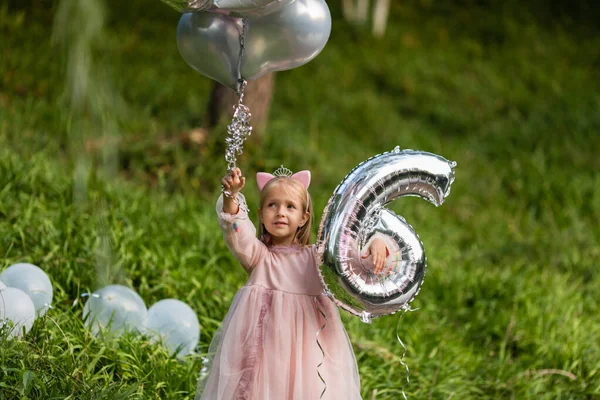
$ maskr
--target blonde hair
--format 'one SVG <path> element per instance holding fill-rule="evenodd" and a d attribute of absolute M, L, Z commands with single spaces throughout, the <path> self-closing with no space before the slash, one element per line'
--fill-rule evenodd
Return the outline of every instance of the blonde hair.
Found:
<path fill-rule="evenodd" d="M 260 193 L 259 208 L 262 211 L 265 199 L 270 191 L 274 188 L 281 185 L 285 185 L 286 192 L 291 196 L 295 196 L 300 200 L 303 214 L 308 212 L 308 220 L 303 226 L 299 227 L 296 233 L 295 240 L 301 245 L 309 245 L 312 220 L 313 216 L 312 205 L 312 201 L 308 191 L 301 182 L 290 177 L 283 176 L 273 178 L 265 185 Z M 270 235 L 261 220 L 259 226 L 258 238 L 265 244 L 269 244 L 270 240 Z"/>

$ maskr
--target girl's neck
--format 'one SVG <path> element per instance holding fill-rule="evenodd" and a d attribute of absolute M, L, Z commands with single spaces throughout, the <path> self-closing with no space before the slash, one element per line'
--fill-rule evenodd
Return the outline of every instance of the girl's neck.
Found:
<path fill-rule="evenodd" d="M 300 246 L 300 245 L 297 240 L 289 241 L 291 240 L 281 241 L 274 241 L 271 237 L 271 239 L 268 244 L 271 246 L 284 247 L 295 247 Z"/>
<path fill-rule="evenodd" d="M 268 235 L 263 241 L 266 245 L 270 247 L 291 248 L 303 247 L 306 246 L 300 243 L 299 243 L 297 239 L 289 240 L 282 240 L 282 241 L 275 239 L 274 241 L 272 236 Z"/>

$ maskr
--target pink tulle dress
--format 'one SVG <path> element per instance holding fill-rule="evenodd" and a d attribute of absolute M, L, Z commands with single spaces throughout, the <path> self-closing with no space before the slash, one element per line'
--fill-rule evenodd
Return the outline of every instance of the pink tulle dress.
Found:
<path fill-rule="evenodd" d="M 217 203 L 217 213 L 226 244 L 249 274 L 248 282 L 237 293 L 228 312 L 209 349 L 208 372 L 201 374 L 195 398 L 205 400 L 318 400 L 325 386 L 318 376 L 319 371 L 326 383 L 326 390 L 323 399 L 360 400 L 360 381 L 355 356 L 336 307 L 330 299 L 322 295 L 323 288 L 317 273 L 315 246 L 295 246 L 289 247 L 267 246 L 257 239 L 254 225 L 242 209 L 235 216 L 222 212 L 222 197 Z M 325 327 L 319 335 L 319 341 L 325 353 L 324 359 L 316 340 L 316 334 L 326 322 Z M 327 321 L 321 316 L 321 311 L 327 316 Z"/>

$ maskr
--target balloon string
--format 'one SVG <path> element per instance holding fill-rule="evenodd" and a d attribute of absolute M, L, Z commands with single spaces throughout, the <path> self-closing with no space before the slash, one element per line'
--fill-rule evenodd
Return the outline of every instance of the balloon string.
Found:
<path fill-rule="evenodd" d="M 237 76 L 238 80 L 238 84 L 237 93 L 239 97 L 239 103 L 241 103 L 243 99 L 243 89 L 240 93 L 240 84 L 245 81 L 242 77 L 242 66 L 243 58 L 245 51 L 245 39 L 246 31 L 247 27 L 246 18 L 242 18 L 242 28 L 240 34 L 240 48 L 238 60 Z"/>
<path fill-rule="evenodd" d="M 410 384 L 409 373 L 409 369 L 408 365 L 404 362 L 404 358 L 408 349 L 406 347 L 399 335 L 399 329 L 400 323 L 405 314 L 409 312 L 417 311 L 419 309 L 413 309 L 407 305 L 403 308 L 398 320 L 396 330 L 396 337 L 398 341 L 401 345 L 403 349 L 403 353 L 400 359 L 401 365 L 405 367 L 406 376 L 406 380 L 408 384 Z M 402 388 L 402 395 L 405 400 L 407 400 L 407 397 L 405 393 L 404 388 Z"/>
<path fill-rule="evenodd" d="M 326 315 L 321 308 L 318 302 L 318 298 L 316 297 L 314 298 L 316 307 L 319 312 L 323 317 L 325 319 L 325 323 L 323 325 L 316 334 L 316 342 L 322 354 L 322 358 L 321 362 L 317 366 L 317 375 L 324 385 L 324 388 L 320 395 L 320 399 L 322 399 L 327 389 L 327 385 L 319 370 L 323 363 L 325 359 L 325 353 L 322 346 L 319 341 L 319 336 L 327 324 L 327 319 Z"/>

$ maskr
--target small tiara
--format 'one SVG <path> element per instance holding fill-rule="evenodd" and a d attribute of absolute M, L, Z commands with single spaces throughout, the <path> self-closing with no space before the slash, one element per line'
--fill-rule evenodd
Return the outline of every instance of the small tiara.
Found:
<path fill-rule="evenodd" d="M 280 167 L 273 172 L 273 175 L 277 177 L 290 177 L 294 174 L 293 173 L 290 169 L 283 167 L 283 165 L 280 166 Z"/>

